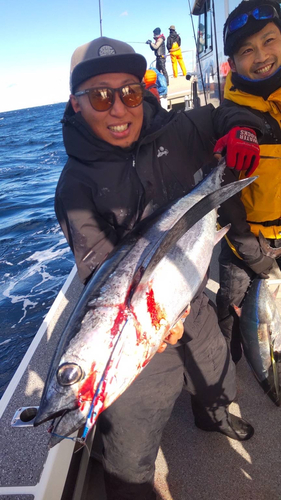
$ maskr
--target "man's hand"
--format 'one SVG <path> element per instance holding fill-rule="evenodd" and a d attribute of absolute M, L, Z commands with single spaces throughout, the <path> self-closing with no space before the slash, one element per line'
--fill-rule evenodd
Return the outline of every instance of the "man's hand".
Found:
<path fill-rule="evenodd" d="M 182 338 L 184 331 L 183 321 L 190 312 L 190 306 L 189 306 L 184 313 L 181 318 L 174 326 L 169 332 L 168 336 L 167 336 L 158 349 L 157 352 L 162 353 L 166 348 L 168 343 L 172 345 L 175 345 L 178 341 L 178 340 Z"/>
<path fill-rule="evenodd" d="M 226 163 L 228 167 L 239 171 L 246 170 L 246 177 L 249 177 L 255 170 L 259 164 L 260 154 L 260 150 L 255 131 L 249 128 L 243 127 L 234 127 L 230 132 L 218 140 L 214 148 L 214 154 L 217 159 L 220 159 L 222 155 L 226 153 Z"/>
<path fill-rule="evenodd" d="M 147 44 L 151 44 L 153 42 L 151 40 L 147 40 L 146 43 Z"/>

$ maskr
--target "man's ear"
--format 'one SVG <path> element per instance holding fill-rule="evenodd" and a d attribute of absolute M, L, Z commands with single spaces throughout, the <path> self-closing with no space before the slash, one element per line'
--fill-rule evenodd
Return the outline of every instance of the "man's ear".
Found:
<path fill-rule="evenodd" d="M 80 106 L 77 98 L 72 94 L 70 96 L 70 101 L 73 109 L 76 114 L 79 110 L 80 112 Z"/>
<path fill-rule="evenodd" d="M 229 57 L 228 60 L 229 65 L 232 72 L 237 72 L 236 67 L 234 60 L 235 59 L 233 59 Z"/>

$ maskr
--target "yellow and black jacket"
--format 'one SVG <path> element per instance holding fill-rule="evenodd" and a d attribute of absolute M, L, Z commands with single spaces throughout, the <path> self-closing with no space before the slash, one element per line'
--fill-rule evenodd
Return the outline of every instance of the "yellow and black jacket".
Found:
<path fill-rule="evenodd" d="M 238 195 L 225 203 L 220 209 L 221 225 L 231 222 L 232 226 L 228 234 L 228 241 L 235 254 L 242 259 L 256 272 L 262 272 L 263 258 L 257 238 L 260 230 L 266 238 L 274 240 L 281 238 L 281 114 L 281 88 L 272 93 L 266 100 L 260 96 L 252 95 L 237 89 L 232 83 L 231 72 L 227 76 L 222 107 L 231 109 L 235 106 L 237 110 L 237 117 L 241 114 L 241 126 L 245 126 L 244 119 L 244 112 L 251 110 L 253 119 L 251 127 L 259 132 L 261 127 L 261 119 L 263 123 L 262 134 L 259 138 L 261 159 L 258 167 L 252 176 L 259 176 L 255 181 Z M 227 172 L 227 182 L 233 180 L 236 172 Z M 223 133 L 227 133 L 230 128 L 226 119 Z M 245 174 L 240 174 L 241 178 Z"/>

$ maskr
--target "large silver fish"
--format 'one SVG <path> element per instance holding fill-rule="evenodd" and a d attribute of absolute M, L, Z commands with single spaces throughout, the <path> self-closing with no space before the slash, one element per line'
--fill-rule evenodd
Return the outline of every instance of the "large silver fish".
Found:
<path fill-rule="evenodd" d="M 241 310 L 235 308 L 240 318 L 240 326 L 241 336 L 244 354 L 258 381 L 264 390 L 276 405 L 280 406 L 280 386 L 277 362 L 281 355 L 281 318 L 273 296 L 269 289 L 265 279 L 260 279 L 256 278 L 252 283 L 243 302 Z"/>
<path fill-rule="evenodd" d="M 281 315 L 277 304 L 278 282 L 281 288 L 281 273 L 276 262 L 275 264 L 274 271 L 270 273 L 270 278 L 276 277 L 276 280 L 268 279 L 254 279 L 250 286 L 244 299 L 241 308 L 234 306 L 237 313 L 240 318 L 240 327 L 243 350 L 246 358 L 256 378 L 266 393 L 278 407 L 281 403 L 280 383 L 281 384 Z M 260 232 L 259 237 L 260 245 L 264 254 L 273 258 L 279 258 L 281 255 L 281 248 L 273 248 L 269 246 L 266 240 Z M 270 282 L 275 286 L 275 293 L 270 292 Z M 280 367 L 278 371 L 278 364 Z"/>
<path fill-rule="evenodd" d="M 216 230 L 216 212 L 214 208 L 254 180 L 251 178 L 220 188 L 224 165 L 217 168 L 191 192 L 134 230 L 109 257 L 90 280 L 66 327 L 51 365 L 35 422 L 36 426 L 50 419 L 57 417 L 50 444 L 52 446 L 86 423 L 82 439 L 86 438 L 88 432 L 95 423 L 98 415 L 120 396 L 152 358 L 171 329 L 179 319 L 200 287 L 209 265 L 214 245 L 226 233 L 227 227 L 218 234 Z"/>

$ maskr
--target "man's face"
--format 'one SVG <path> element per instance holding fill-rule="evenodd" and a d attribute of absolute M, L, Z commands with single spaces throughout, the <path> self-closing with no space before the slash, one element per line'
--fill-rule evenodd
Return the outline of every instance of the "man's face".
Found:
<path fill-rule="evenodd" d="M 143 105 L 133 108 L 126 106 L 121 100 L 116 91 L 114 105 L 108 111 L 97 111 L 92 108 L 87 94 L 77 97 L 71 95 L 70 98 L 72 106 L 75 112 L 81 111 L 82 116 L 87 122 L 98 137 L 112 145 L 124 148 L 131 146 L 133 142 L 137 141 L 139 137 L 143 121 Z M 79 87 L 79 91 L 88 89 L 92 87 L 103 87 L 118 88 L 130 83 L 139 83 L 138 77 L 125 73 L 110 73 L 96 76 L 95 76 L 82 83 Z"/>
<path fill-rule="evenodd" d="M 281 34 L 279 29 L 273 22 L 269 22 L 262 30 L 246 39 L 238 51 L 233 57 L 228 60 L 232 71 L 253 80 L 265 79 L 269 77 L 278 70 L 281 65 Z"/>

